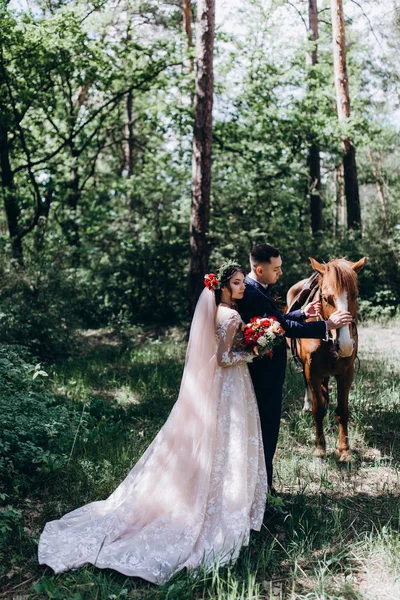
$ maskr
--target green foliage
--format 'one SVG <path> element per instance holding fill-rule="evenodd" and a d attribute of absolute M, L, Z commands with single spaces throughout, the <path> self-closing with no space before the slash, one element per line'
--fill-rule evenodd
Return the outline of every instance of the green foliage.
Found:
<path fill-rule="evenodd" d="M 5 504 L 4 506 L 0 506 L 0 564 L 4 560 L 3 551 L 6 546 L 7 542 L 15 536 L 15 533 L 21 528 L 21 511 L 9 504 Z M 8 498 L 7 494 L 1 493 L 0 499 L 2 505 Z M 0 570 L 0 576 L 1 574 L 1 568 Z"/>
<path fill-rule="evenodd" d="M 38 356 L 56 357 L 72 351 L 75 328 L 111 325 L 122 328 L 139 323 L 170 323 L 188 319 L 187 286 L 190 206 L 193 72 L 189 69 L 187 41 L 181 31 L 180 10 L 168 0 L 146 4 L 134 1 L 124 9 L 124 18 L 115 22 L 107 2 L 93 10 L 88 3 L 52 5 L 51 10 L 39 1 L 31 12 L 2 7 L 0 91 L 4 116 L 0 123 L 8 143 L 8 157 L 13 175 L 12 185 L 3 189 L 3 200 L 13 198 L 23 236 L 24 271 L 13 261 L 6 220 L 1 215 L 0 331 L 5 341 L 28 344 Z M 265 240 L 281 248 L 284 274 L 275 290 L 283 297 L 292 283 L 310 274 L 309 255 L 321 260 L 344 255 L 354 261 L 366 254 L 370 260 L 359 281 L 363 313 L 393 312 L 400 300 L 400 208 L 399 135 L 389 107 L 375 94 L 376 89 L 392 90 L 398 77 L 395 57 L 374 62 L 369 45 L 349 23 L 348 60 L 352 113 L 345 132 L 353 137 L 357 150 L 364 233 L 361 241 L 346 231 L 338 206 L 335 172 L 341 160 L 341 134 L 335 107 L 330 23 L 321 18 L 317 65 L 307 67 L 305 55 L 312 45 L 301 33 L 287 46 L 280 44 L 282 18 L 295 22 L 299 15 L 283 2 L 268 6 L 257 0 L 240 8 L 245 26 L 241 35 L 219 28 L 216 38 L 215 93 L 211 219 L 208 237 L 211 253 L 210 268 L 214 269 L 225 259 L 237 257 L 246 268 L 251 244 Z M 312 193 L 307 160 L 310 143 L 320 146 L 325 227 L 323 235 L 311 237 L 309 201 Z M 377 198 L 376 172 L 387 200 L 385 212 Z"/>
<path fill-rule="evenodd" d="M 369 300 L 360 299 L 359 304 L 359 315 L 362 320 L 367 320 L 369 319 L 381 321 L 387 321 L 396 314 L 398 306 L 398 300 L 392 289 L 381 289 Z"/>
<path fill-rule="evenodd" d="M 0 550 L 6 544 L 7 538 L 16 528 L 18 526 L 21 515 L 21 511 L 14 508 L 10 505 L 6 505 L 0 512 Z M 9 497 L 5 494 L 0 494 L 0 500 L 4 501 Z"/>
<path fill-rule="evenodd" d="M 61 589 L 57 587 L 51 579 L 47 577 L 43 577 L 38 584 L 34 584 L 33 588 L 35 592 L 41 594 L 42 597 L 51 599 L 52 600 L 64 600 L 66 596 L 65 595 L 67 592 L 69 600 L 84 600 L 84 596 L 80 592 L 76 592 L 72 594 L 69 594 L 68 589 L 61 585 Z"/>
<path fill-rule="evenodd" d="M 186 273 L 188 261 L 188 244 L 180 239 L 170 240 L 140 242 L 134 239 L 116 239 L 110 236 L 107 252 L 92 251 L 91 261 L 95 260 L 96 255 L 100 259 L 96 270 L 87 269 L 85 273 L 91 288 L 92 300 L 96 305 L 95 312 L 99 317 L 99 322 L 103 324 L 110 323 L 119 327 L 128 326 L 135 323 L 151 322 L 156 323 L 176 322 L 185 318 L 187 309 L 185 300 L 186 284 Z"/>
<path fill-rule="evenodd" d="M 79 324 L 83 311 L 78 308 L 81 298 L 77 292 L 77 274 L 72 271 L 66 272 L 61 269 L 56 261 L 52 262 L 45 258 L 24 269 L 17 268 L 14 264 L 10 264 L 3 260 L 0 266 L 0 275 L 2 283 L 0 290 L 0 329 L 2 340 L 7 343 L 14 344 L 21 344 L 29 347 L 35 353 L 47 358 L 55 359 L 71 352 L 73 345 L 73 331 Z"/>
<path fill-rule="evenodd" d="M 75 431 L 79 421 L 79 411 L 75 405 L 66 406 L 62 399 L 56 400 L 49 391 L 47 382 L 43 378 L 43 373 L 35 376 L 39 371 L 32 362 L 31 358 L 24 349 L 16 346 L 0 345 L 0 409 L 2 416 L 2 434 L 0 442 L 0 477 L 4 485 L 11 489 L 24 488 L 28 478 L 44 475 L 65 467 Z"/>
<path fill-rule="evenodd" d="M 42 381 L 62 393 L 65 406 L 72 408 L 83 398 L 88 401 L 84 413 L 85 422 L 73 451 L 69 466 L 50 473 L 41 472 L 4 498 L 5 510 L 0 510 L 0 532 L 4 524 L 6 540 L 3 550 L 2 574 L 15 573 L 4 581 L 4 593 L 21 583 L 21 592 L 34 598 L 123 598 L 160 600 L 188 598 L 192 600 L 263 600 L 267 596 L 305 600 L 323 598 L 334 600 L 362 598 L 366 589 L 376 589 L 374 600 L 380 598 L 383 589 L 391 593 L 398 586 L 399 550 L 399 448 L 396 441 L 400 424 L 399 335 L 393 322 L 383 329 L 377 325 L 360 327 L 360 366 L 351 390 L 350 407 L 352 415 L 349 434 L 354 453 L 352 465 L 342 465 L 336 455 L 338 431 L 335 415 L 335 393 L 331 393 L 331 405 L 325 420 L 328 454 L 325 461 L 317 461 L 311 456 L 314 443 L 313 415 L 302 413 L 303 391 L 302 375 L 293 375 L 288 368 L 280 441 L 275 461 L 276 483 L 289 515 L 281 520 L 265 519 L 261 532 L 252 532 L 249 546 L 243 549 L 234 565 L 206 572 L 181 572 L 164 586 L 154 586 L 137 578 L 128 578 L 112 570 L 101 570 L 91 566 L 55 575 L 37 565 L 37 540 L 45 523 L 91 501 L 107 498 L 142 454 L 168 416 L 179 388 L 185 347 L 181 333 L 170 331 L 163 335 L 137 329 L 131 332 L 132 346 L 111 345 L 106 337 L 96 345 L 86 346 L 82 337 L 84 358 L 69 358 L 56 366 L 51 382 Z M 129 397 L 119 405 L 114 401 L 123 389 Z"/>
<path fill-rule="evenodd" d="M 379 466 L 397 469 L 398 378 L 384 376 L 384 361 L 373 367 L 368 361 L 353 392 L 354 425 L 351 435 L 364 458 L 372 449 L 381 458 L 363 460 L 351 474 L 339 469 L 332 455 L 325 469 L 316 468 L 307 454 L 313 438 L 309 418 L 293 409 L 285 413 L 277 475 L 286 491 L 285 503 L 292 515 L 282 529 L 271 530 L 269 523 L 232 568 L 194 578 L 184 573 L 159 590 L 115 574 L 88 569 L 54 578 L 36 570 L 36 541 L 44 522 L 90 500 L 106 497 L 140 456 L 166 418 L 178 391 L 184 351 L 183 337 L 159 342 L 160 328 L 141 330 L 137 323 L 161 324 L 188 320 L 186 281 L 188 271 L 193 79 L 179 5 L 169 0 L 142 2 L 132 0 L 118 12 L 109 3 L 32 1 L 29 11 L 4 2 L 0 9 L 0 131 L 2 138 L 1 195 L 5 208 L 13 201 L 23 242 L 24 266 L 14 260 L 5 213 L 0 214 L 0 333 L 3 344 L 0 348 L 0 409 L 4 434 L 0 439 L 0 474 L 8 493 L 0 513 L 0 544 L 4 575 L 10 567 L 10 586 L 27 572 L 37 574 L 35 588 L 26 593 L 42 598 L 200 598 L 232 600 L 290 595 L 294 598 L 358 598 L 357 584 L 350 577 L 363 561 L 399 551 L 390 534 L 381 533 L 382 547 L 368 538 L 384 524 L 396 531 L 398 504 Z M 251 244 L 265 240 L 281 248 L 284 274 L 276 289 L 283 299 L 290 284 L 310 274 L 309 255 L 326 262 L 330 257 L 369 258 L 360 276 L 360 317 L 385 320 L 398 311 L 400 300 L 400 188 L 398 120 L 390 104 L 398 86 L 398 47 L 391 31 L 372 18 L 372 28 L 385 39 L 385 53 L 349 20 L 346 28 L 352 117 L 345 128 L 356 144 L 363 222 L 362 240 L 348 232 L 339 211 L 335 172 L 341 158 L 341 127 L 337 123 L 332 65 L 331 34 L 328 12 L 321 12 L 318 65 L 307 67 L 304 54 L 312 45 L 297 27 L 298 13 L 292 3 L 253 0 L 240 6 L 240 32 L 219 26 L 216 40 L 212 199 L 209 239 L 212 268 L 235 256 L 246 267 Z M 320 145 L 325 227 L 323 235 L 311 238 L 309 205 L 313 187 L 308 174 L 307 156 L 310 142 Z M 75 341 L 78 329 L 110 326 L 124 333 L 124 343 L 82 355 Z M 289 376 L 286 396 L 300 409 L 300 386 Z M 42 360 L 57 360 L 57 373 L 21 348 L 9 344 L 23 344 Z M 357 485 L 376 472 L 380 474 L 368 493 Z M 326 433 L 332 449 L 336 443 L 333 413 Z M 339 504 L 335 490 L 347 492 L 349 484 L 355 495 Z M 3 177 L 7 159 L 10 163 L 12 182 Z M 377 177 L 384 194 L 385 207 L 377 193 Z M 355 563 L 354 548 L 362 548 Z M 283 581 L 278 592 L 272 582 Z"/>

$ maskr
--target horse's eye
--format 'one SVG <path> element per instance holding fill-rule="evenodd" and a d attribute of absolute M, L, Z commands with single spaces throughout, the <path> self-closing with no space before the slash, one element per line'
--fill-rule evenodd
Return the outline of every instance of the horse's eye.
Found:
<path fill-rule="evenodd" d="M 335 305 L 333 296 L 331 295 L 323 295 L 322 298 L 324 302 L 332 306 L 334 306 Z"/>

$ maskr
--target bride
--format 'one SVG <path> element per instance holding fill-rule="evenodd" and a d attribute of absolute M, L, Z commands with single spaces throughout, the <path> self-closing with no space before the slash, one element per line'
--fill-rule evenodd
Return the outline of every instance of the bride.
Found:
<path fill-rule="evenodd" d="M 129 576 L 136 576 L 161 585 L 183 568 L 210 567 L 215 560 L 221 565 L 238 556 L 241 546 L 248 544 L 250 529 L 260 530 L 264 513 L 267 481 L 258 410 L 247 364 L 253 360 L 253 355 L 241 349 L 241 319 L 235 308 L 235 301 L 242 298 L 245 290 L 244 272 L 238 264 L 231 262 L 222 265 L 217 276 L 205 276 L 206 287 L 200 296 L 192 322 L 183 375 L 178 398 L 167 421 L 138 462 L 108 499 L 83 506 L 46 525 L 39 541 L 39 563 L 48 565 L 57 573 L 89 563 L 101 568 L 111 568 Z"/>

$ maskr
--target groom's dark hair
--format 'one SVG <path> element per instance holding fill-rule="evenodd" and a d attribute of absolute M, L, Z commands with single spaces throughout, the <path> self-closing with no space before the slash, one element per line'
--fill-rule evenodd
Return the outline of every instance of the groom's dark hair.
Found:
<path fill-rule="evenodd" d="M 270 262 L 272 257 L 276 258 L 280 256 L 280 252 L 279 249 L 263 242 L 254 246 L 251 251 L 250 256 L 250 261 L 252 268 L 262 263 Z"/>

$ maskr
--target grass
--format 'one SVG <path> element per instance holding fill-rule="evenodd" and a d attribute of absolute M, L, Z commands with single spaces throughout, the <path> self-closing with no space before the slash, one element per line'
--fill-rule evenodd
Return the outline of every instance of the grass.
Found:
<path fill-rule="evenodd" d="M 326 421 L 328 456 L 322 461 L 312 456 L 314 432 L 311 415 L 302 413 L 302 377 L 288 370 L 280 441 L 276 459 L 276 485 L 290 514 L 282 521 L 265 521 L 261 532 L 252 535 L 249 547 L 243 549 L 236 564 L 210 573 L 181 573 L 164 586 L 157 587 L 136 578 L 128 578 L 111 570 L 102 571 L 90 566 L 58 576 L 36 564 L 37 539 L 45 522 L 90 501 L 106 497 L 118 484 L 145 449 L 167 417 L 177 395 L 183 366 L 185 347 L 183 331 L 175 330 L 143 336 L 141 331 L 132 331 L 131 338 L 119 339 L 111 333 L 86 332 L 82 337 L 82 355 L 52 366 L 50 374 L 54 394 L 82 407 L 81 425 L 70 451 L 68 467 L 42 476 L 40 482 L 28 482 L 22 496 L 17 489 L 10 499 L 15 510 L 21 511 L 20 524 L 8 538 L 0 584 L 0 598 L 15 598 L 178 600 L 386 600 L 400 597 L 400 539 L 399 535 L 400 451 L 400 332 L 371 324 L 360 328 L 360 365 L 351 393 L 351 418 L 350 433 L 354 459 L 350 466 L 340 463 L 336 454 L 337 430 L 334 414 L 335 392 L 331 393 L 331 408 Z"/>

